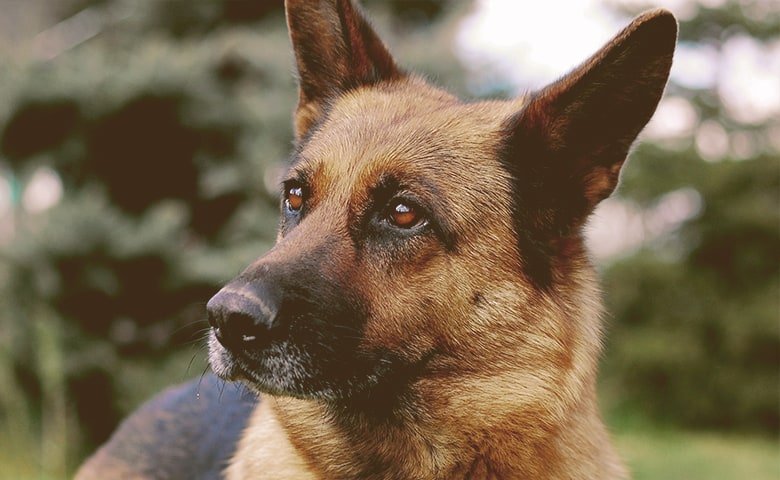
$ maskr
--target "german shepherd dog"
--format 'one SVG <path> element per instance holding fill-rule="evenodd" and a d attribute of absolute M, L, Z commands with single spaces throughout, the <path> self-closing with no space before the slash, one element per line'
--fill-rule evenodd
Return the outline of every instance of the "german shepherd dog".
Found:
<path fill-rule="evenodd" d="M 652 115 L 666 85 L 676 41 L 677 23 L 672 14 L 661 9 L 643 14 L 582 65 L 538 92 L 508 101 L 465 102 L 400 68 L 352 0 L 287 0 L 286 12 L 299 78 L 299 101 L 294 116 L 296 144 L 282 187 L 280 228 L 275 246 L 217 293 L 208 303 L 210 364 L 217 377 L 244 382 L 262 395 L 262 400 L 228 392 L 219 402 L 212 377 L 206 378 L 197 399 L 193 383 L 168 391 L 134 414 L 81 469 L 78 479 L 139 478 L 324 479 L 620 479 L 628 476 L 612 446 L 598 409 L 595 384 L 602 337 L 600 292 L 583 243 L 582 227 L 597 204 L 612 193 L 632 143 Z"/>

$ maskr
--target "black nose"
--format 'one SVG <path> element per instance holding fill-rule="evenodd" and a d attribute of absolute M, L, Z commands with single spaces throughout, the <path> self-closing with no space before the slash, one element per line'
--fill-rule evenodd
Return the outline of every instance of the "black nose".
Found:
<path fill-rule="evenodd" d="M 213 329 L 219 342 L 229 349 L 242 350 L 260 348 L 268 342 L 270 337 L 269 333 L 274 324 L 277 311 L 274 299 L 266 292 L 259 292 L 245 288 L 236 289 L 229 286 L 219 291 L 207 304 L 209 323 Z"/>

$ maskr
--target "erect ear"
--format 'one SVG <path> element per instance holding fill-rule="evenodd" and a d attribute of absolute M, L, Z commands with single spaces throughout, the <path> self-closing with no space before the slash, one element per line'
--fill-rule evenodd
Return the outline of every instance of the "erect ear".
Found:
<path fill-rule="evenodd" d="M 533 232 L 535 245 L 567 236 L 580 227 L 598 202 L 610 195 L 617 185 L 620 169 L 635 138 L 652 116 L 661 97 L 670 71 L 677 32 L 677 23 L 670 11 L 656 10 L 641 15 L 586 62 L 557 81 L 533 95 L 523 108 L 505 124 L 506 148 L 502 160 L 513 175 L 517 197 L 518 230 Z"/>
<path fill-rule="evenodd" d="M 295 116 L 295 131 L 297 139 L 303 137 L 313 124 L 322 114 L 328 100 L 353 88 L 398 78 L 402 76 L 389 52 L 376 33 L 351 0 L 286 0 L 285 4 L 288 27 L 294 50 L 299 80 L 299 102 Z"/>

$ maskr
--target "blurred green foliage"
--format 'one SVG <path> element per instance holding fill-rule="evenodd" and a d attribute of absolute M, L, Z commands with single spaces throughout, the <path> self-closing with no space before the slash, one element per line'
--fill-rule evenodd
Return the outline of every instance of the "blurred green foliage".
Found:
<path fill-rule="evenodd" d="M 223 0 L 210 2 L 110 0 L 70 0 L 51 3 L 55 58 L 23 58 L 0 72 L 0 172 L 25 187 L 43 166 L 57 173 L 65 195 L 53 208 L 37 212 L 14 205 L 11 237 L 0 244 L 0 300 L 4 307 L 0 322 L 0 418 L 4 438 L 40 438 L 40 452 L 25 453 L 53 477 L 64 476 L 89 451 L 106 439 L 120 419 L 161 386 L 199 374 L 205 367 L 202 337 L 206 326 L 204 304 L 217 289 L 268 248 L 274 237 L 277 220 L 278 177 L 291 145 L 291 112 L 297 99 L 292 71 L 292 59 L 280 0 Z M 450 77 L 457 63 L 445 54 L 456 16 L 440 1 L 373 2 L 372 11 L 400 54 L 418 70 L 436 77 Z M 68 24 L 85 17 L 91 24 L 78 25 L 74 35 L 94 27 L 100 30 L 96 37 L 68 49 Z M 415 49 L 421 43 L 439 46 L 435 51 Z"/>
<path fill-rule="evenodd" d="M 642 170 L 646 181 L 652 181 L 651 169 L 668 175 L 664 183 L 674 183 L 675 170 L 693 170 L 699 173 L 679 172 L 701 194 L 705 207 L 701 215 L 676 233 L 683 244 L 661 246 L 645 249 L 606 268 L 604 288 L 607 293 L 609 313 L 613 317 L 607 365 L 610 380 L 618 382 L 626 399 L 661 420 L 700 427 L 743 428 L 776 432 L 779 426 L 777 367 L 780 363 L 780 335 L 778 331 L 778 304 L 780 256 L 777 207 L 780 203 L 777 159 L 764 156 L 737 162 L 706 163 L 696 158 L 666 158 L 674 162 L 685 162 L 686 167 L 664 169 L 664 159 L 638 154 L 631 170 Z"/>
<path fill-rule="evenodd" d="M 640 145 L 625 169 L 620 192 L 622 199 L 650 208 L 669 192 L 694 189 L 701 202 L 701 212 L 667 237 L 646 244 L 641 250 L 604 266 L 604 282 L 610 326 L 604 383 L 617 391 L 625 405 L 658 420 L 679 425 L 724 429 L 746 429 L 777 434 L 780 428 L 778 367 L 780 363 L 780 153 L 778 149 L 778 117 L 747 123 L 723 105 L 716 81 L 712 87 L 693 89 L 672 83 L 666 93 L 688 100 L 698 116 L 694 134 L 705 124 L 714 122 L 722 126 L 732 145 L 741 137 L 750 139 L 747 152 L 728 151 L 723 158 L 707 161 L 700 154 L 692 137 L 672 142 Z M 704 46 L 721 50 L 733 37 L 749 35 L 766 44 L 779 39 L 780 11 L 775 10 L 759 15 L 760 3 L 731 1 L 718 10 L 702 7 L 695 17 L 681 21 L 680 39 L 688 49 Z"/>
<path fill-rule="evenodd" d="M 11 233 L 0 245 L 0 423 L 3 451 L 12 451 L 11 438 L 39 446 L 39 451 L 18 453 L 41 463 L 42 471 L 52 478 L 64 477 L 90 449 L 107 437 L 119 419 L 160 386 L 199 374 L 205 366 L 201 338 L 205 324 L 203 304 L 217 288 L 270 246 L 275 233 L 279 171 L 286 161 L 291 140 L 291 110 L 296 100 L 288 41 L 278 0 L 216 0 L 211 2 L 104 0 L 64 0 L 51 3 L 50 22 L 67 22 L 89 11 L 99 31 L 94 37 L 49 58 L 9 61 L 0 75 L 0 173 L 24 186 L 42 166 L 57 172 L 65 192 L 55 207 L 36 213 L 15 205 Z M 702 212 L 662 241 L 649 243 L 638 252 L 603 265 L 610 326 L 603 384 L 614 407 L 675 424 L 724 429 L 749 429 L 778 433 L 778 413 L 780 218 L 780 175 L 777 150 L 758 148 L 750 158 L 705 162 L 689 140 L 685 145 L 646 144 L 636 151 L 623 176 L 622 199 L 650 207 L 667 193 L 683 188 L 694 189 L 702 200 Z M 450 51 L 451 39 L 468 2 L 376 0 L 365 2 L 402 63 L 462 94 L 466 80 Z M 717 44 L 745 31 L 769 41 L 778 37 L 773 19 L 748 17 L 735 1 L 725 9 L 706 9 L 682 25 L 681 39 Z M 729 131 L 767 137 L 777 121 L 747 126 L 729 117 L 712 90 L 694 90 L 672 85 L 669 92 L 691 100 L 702 120 L 715 119 Z"/>

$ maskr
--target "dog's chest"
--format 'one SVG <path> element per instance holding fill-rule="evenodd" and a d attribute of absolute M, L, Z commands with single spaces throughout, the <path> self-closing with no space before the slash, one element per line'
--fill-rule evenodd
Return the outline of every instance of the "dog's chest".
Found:
<path fill-rule="evenodd" d="M 443 465 L 433 466 L 437 463 L 430 458 L 426 461 L 421 461 L 420 455 L 410 455 L 402 460 L 398 458 L 391 462 L 386 458 L 372 462 L 367 460 L 351 462 L 349 458 L 345 458 L 343 449 L 338 453 L 331 451 L 332 455 L 327 455 L 328 464 L 312 469 L 288 438 L 289 433 L 280 421 L 273 407 L 273 400 L 265 398 L 254 412 L 247 428 L 225 473 L 225 480 L 262 480 L 266 479 L 319 480 L 327 478 L 361 478 L 365 479 L 414 478 L 421 480 L 496 480 L 501 478 L 485 457 L 479 457 L 456 466 L 457 460 L 448 454 L 449 461 L 442 462 L 451 466 L 442 470 Z M 335 439 L 330 437 L 327 443 L 331 443 Z"/>
<path fill-rule="evenodd" d="M 317 476 L 310 470 L 290 442 L 286 433 L 271 410 L 270 402 L 263 401 L 253 414 L 247 429 L 239 443 L 236 452 L 225 473 L 226 480 L 262 480 L 267 479 L 316 480 Z"/>

